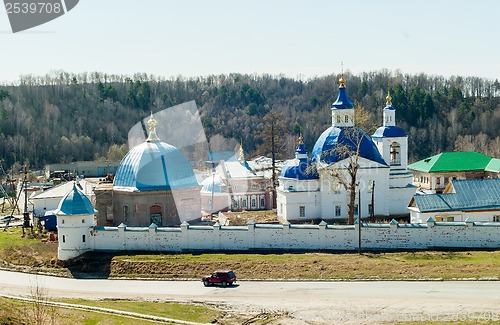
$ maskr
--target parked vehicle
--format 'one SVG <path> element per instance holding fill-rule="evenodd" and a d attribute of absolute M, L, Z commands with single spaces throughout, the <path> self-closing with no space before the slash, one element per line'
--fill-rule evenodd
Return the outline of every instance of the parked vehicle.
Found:
<path fill-rule="evenodd" d="M 9 216 L 5 216 L 1 218 L 0 217 L 0 222 L 7 223 L 5 222 L 12 221 L 17 221 L 22 220 L 18 217 L 16 217 L 11 215 Z"/>
<path fill-rule="evenodd" d="M 236 282 L 236 277 L 235 273 L 231 270 L 217 270 L 211 275 L 202 278 L 202 281 L 205 286 L 216 285 L 221 285 L 222 287 L 226 287 L 227 285 L 231 285 Z"/>

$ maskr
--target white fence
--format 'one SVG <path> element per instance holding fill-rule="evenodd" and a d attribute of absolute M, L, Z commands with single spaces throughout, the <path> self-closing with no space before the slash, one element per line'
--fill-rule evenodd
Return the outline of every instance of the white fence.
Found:
<path fill-rule="evenodd" d="M 389 224 L 364 224 L 359 231 L 358 225 L 350 226 L 331 226 L 323 222 L 319 225 L 292 225 L 288 223 L 281 225 L 257 224 L 251 221 L 245 226 L 194 226 L 184 223 L 178 228 L 158 228 L 153 225 L 148 228 L 128 227 L 124 225 L 117 227 L 92 227 L 88 250 L 121 251 L 152 251 L 177 252 L 198 250 L 209 251 L 237 251 L 260 250 L 286 251 L 299 250 L 330 250 L 349 251 L 358 249 L 359 232 L 361 234 L 361 246 L 363 250 L 401 250 L 451 248 L 500 248 L 500 223 L 462 222 L 435 222 L 430 220 L 425 224 L 398 224 L 394 220 Z"/>

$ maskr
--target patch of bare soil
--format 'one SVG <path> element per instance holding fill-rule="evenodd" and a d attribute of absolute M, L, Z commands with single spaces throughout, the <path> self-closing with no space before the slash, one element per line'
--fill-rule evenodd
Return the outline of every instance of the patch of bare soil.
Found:
<path fill-rule="evenodd" d="M 226 225 L 241 226 L 246 225 L 248 221 L 252 220 L 256 223 L 279 223 L 278 217 L 275 211 L 269 210 L 265 211 L 257 211 L 225 212 L 223 213 L 226 218 L 225 226 Z"/>

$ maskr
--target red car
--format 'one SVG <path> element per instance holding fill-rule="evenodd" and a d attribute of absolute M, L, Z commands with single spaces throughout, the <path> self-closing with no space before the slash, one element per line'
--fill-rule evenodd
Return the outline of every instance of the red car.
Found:
<path fill-rule="evenodd" d="M 228 285 L 232 285 L 235 281 L 236 283 L 236 277 L 235 273 L 231 270 L 216 270 L 212 275 L 208 276 L 202 278 L 202 281 L 205 286 L 216 285 L 222 285 L 220 286 L 225 287 Z"/>

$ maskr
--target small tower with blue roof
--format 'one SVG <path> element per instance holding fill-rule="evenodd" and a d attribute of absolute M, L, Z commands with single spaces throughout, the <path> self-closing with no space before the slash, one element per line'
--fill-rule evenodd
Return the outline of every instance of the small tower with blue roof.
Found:
<path fill-rule="evenodd" d="M 407 135 L 403 129 L 397 126 L 396 127 L 395 114 L 396 110 L 392 105 L 392 99 L 389 93 L 386 98 L 386 105 L 383 111 L 383 126 L 379 127 L 372 136 L 373 140 L 382 156 L 392 169 L 406 169 L 408 161 L 408 144 Z"/>
<path fill-rule="evenodd" d="M 93 249 L 91 234 L 91 230 L 94 225 L 94 215 L 97 211 L 93 207 L 88 197 L 79 190 L 77 184 L 75 183 L 72 190 L 63 197 L 60 202 L 58 207 L 55 211 L 57 218 L 58 240 L 58 258 L 61 260 L 67 260 L 78 256 L 85 252 Z"/>
<path fill-rule="evenodd" d="M 321 212 L 320 199 L 320 186 L 319 175 L 314 164 L 308 156 L 303 141 L 302 136 L 300 136 L 294 159 L 287 161 L 281 172 L 279 179 L 279 186 L 277 190 L 277 200 L 278 204 L 277 209 L 278 216 L 283 220 L 295 220 L 303 218 L 318 218 Z"/>
<path fill-rule="evenodd" d="M 332 115 L 332 126 L 337 127 L 350 127 L 354 126 L 354 107 L 353 103 L 349 99 L 346 90 L 345 81 L 343 75 L 339 80 L 339 85 L 338 96 L 335 102 L 331 105 Z"/>

